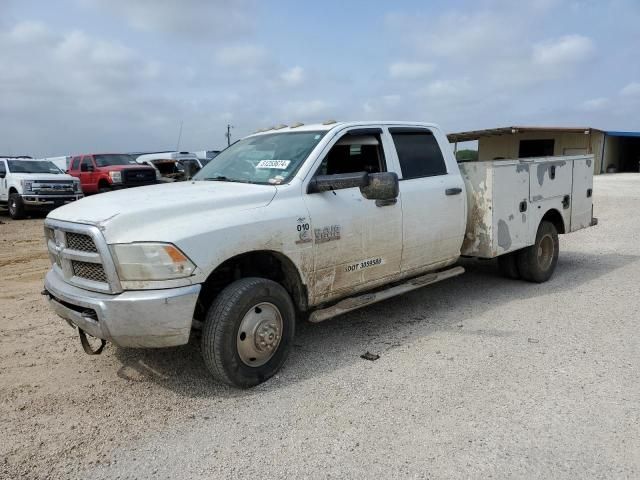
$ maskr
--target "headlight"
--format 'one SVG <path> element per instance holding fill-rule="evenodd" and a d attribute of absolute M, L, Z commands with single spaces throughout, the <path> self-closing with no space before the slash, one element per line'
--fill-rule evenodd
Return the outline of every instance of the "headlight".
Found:
<path fill-rule="evenodd" d="M 167 280 L 188 277 L 194 272 L 195 266 L 178 248 L 173 245 L 165 243 L 134 243 L 132 244 L 116 244 L 112 246 L 115 257 L 116 266 L 121 280 L 126 281 L 132 281 Z"/>
<path fill-rule="evenodd" d="M 33 181 L 23 180 L 21 180 L 21 184 L 24 192 L 30 192 L 32 191 Z"/>
<path fill-rule="evenodd" d="M 112 182 L 115 183 L 122 183 L 122 172 L 120 171 L 110 171 L 109 174 L 110 177 Z"/>
<path fill-rule="evenodd" d="M 79 181 L 74 181 L 73 184 L 74 192 L 80 193 L 81 192 L 81 188 L 80 183 Z"/>

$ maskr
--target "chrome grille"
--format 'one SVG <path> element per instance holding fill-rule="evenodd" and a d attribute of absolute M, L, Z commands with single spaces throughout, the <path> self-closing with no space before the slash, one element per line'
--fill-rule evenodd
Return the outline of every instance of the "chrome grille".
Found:
<path fill-rule="evenodd" d="M 67 248 L 80 251 L 87 252 L 97 252 L 96 246 L 91 238 L 87 235 L 79 234 L 78 233 L 66 232 L 66 238 Z"/>
<path fill-rule="evenodd" d="M 71 264 L 72 264 L 73 273 L 75 276 L 93 281 L 107 283 L 107 278 L 103 266 L 100 264 L 72 260 Z"/>
<path fill-rule="evenodd" d="M 45 222 L 45 235 L 50 258 L 52 262 L 54 271 L 63 278 L 65 282 L 78 287 L 104 293 L 118 293 L 122 291 L 110 250 L 100 230 L 94 226 L 48 219 Z"/>

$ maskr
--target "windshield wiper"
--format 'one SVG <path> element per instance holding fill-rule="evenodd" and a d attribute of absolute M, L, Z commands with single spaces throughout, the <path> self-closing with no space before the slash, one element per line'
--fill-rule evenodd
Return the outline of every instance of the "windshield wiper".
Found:
<path fill-rule="evenodd" d="M 238 183 L 252 183 L 246 180 L 232 179 L 225 176 L 219 175 L 220 176 L 212 177 L 208 177 L 203 180 L 212 181 L 235 182 Z"/>

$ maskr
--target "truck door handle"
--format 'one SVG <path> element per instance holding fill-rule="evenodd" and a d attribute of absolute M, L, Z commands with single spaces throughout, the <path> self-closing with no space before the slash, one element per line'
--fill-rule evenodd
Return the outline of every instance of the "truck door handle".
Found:
<path fill-rule="evenodd" d="M 377 207 L 381 207 L 395 205 L 397 202 L 397 198 L 393 198 L 395 199 L 380 200 L 376 200 L 376 202 L 375 203 Z"/>
<path fill-rule="evenodd" d="M 446 195 L 450 196 L 451 195 L 456 195 L 461 193 L 462 192 L 462 188 L 456 187 L 454 188 L 447 188 L 445 191 Z"/>

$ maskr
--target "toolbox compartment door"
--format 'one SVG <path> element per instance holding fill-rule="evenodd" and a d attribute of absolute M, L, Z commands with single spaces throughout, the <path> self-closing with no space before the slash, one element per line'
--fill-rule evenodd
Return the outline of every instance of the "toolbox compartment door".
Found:
<path fill-rule="evenodd" d="M 573 175 L 572 161 L 560 159 L 557 157 L 535 159 L 530 161 L 530 201 L 535 202 L 541 200 L 570 195 Z"/>
<path fill-rule="evenodd" d="M 583 159 L 577 159 L 573 161 L 573 182 L 571 195 L 572 199 L 571 204 L 571 220 L 570 231 L 574 231 L 591 226 L 592 221 L 593 187 L 593 162 L 592 158 L 585 158 Z"/>

